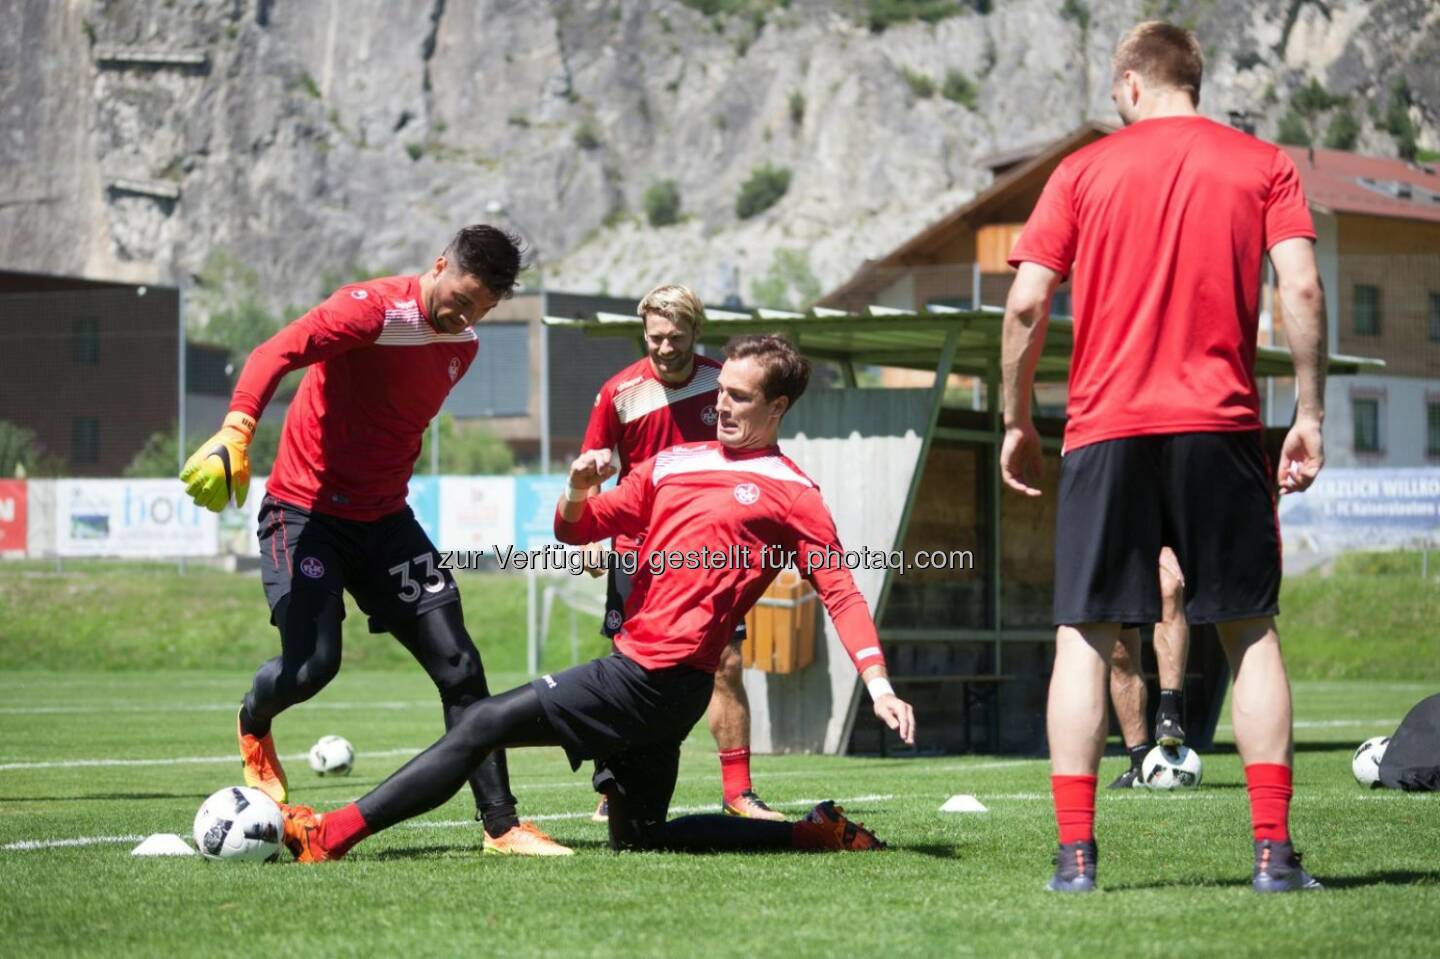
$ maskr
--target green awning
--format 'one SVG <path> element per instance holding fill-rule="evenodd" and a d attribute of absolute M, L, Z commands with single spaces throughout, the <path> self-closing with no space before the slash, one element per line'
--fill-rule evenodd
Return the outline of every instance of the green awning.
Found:
<path fill-rule="evenodd" d="M 873 306 L 864 315 L 820 308 L 807 313 L 767 310 L 740 312 L 709 309 L 700 340 L 708 345 L 722 345 L 732 336 L 757 333 L 783 333 L 812 359 L 935 371 L 948 333 L 956 333 L 955 373 L 985 377 L 999 364 L 1003 314 L 999 311 L 964 311 L 933 307 L 921 313 Z M 1071 319 L 1052 317 L 1036 375 L 1038 382 L 1066 381 L 1073 343 Z M 580 329 L 592 336 L 640 337 L 642 321 L 636 316 L 601 313 L 589 319 L 545 318 L 546 325 Z M 1257 347 L 1256 377 L 1289 377 L 1294 373 L 1288 349 Z M 1328 369 L 1332 376 L 1382 371 L 1383 360 L 1331 354 Z"/>

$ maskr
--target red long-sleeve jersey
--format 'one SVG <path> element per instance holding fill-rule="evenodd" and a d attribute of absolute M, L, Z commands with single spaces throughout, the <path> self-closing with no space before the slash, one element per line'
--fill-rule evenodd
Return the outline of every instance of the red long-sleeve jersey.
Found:
<path fill-rule="evenodd" d="M 623 654 L 649 669 L 683 664 L 713 672 L 738 622 L 784 566 L 794 565 L 815 587 L 858 671 L 885 662 L 868 608 L 840 557 L 843 553 L 832 518 L 815 484 L 775 447 L 751 451 L 733 451 L 715 441 L 674 447 L 635 467 L 615 489 L 587 500 L 581 517 L 571 524 L 557 509 L 554 532 L 560 541 L 577 546 L 611 535 L 646 533 L 616 646 Z"/>
<path fill-rule="evenodd" d="M 234 391 L 230 408 L 258 419 L 285 373 L 309 366 L 287 413 L 275 465 L 266 483 L 266 491 L 277 498 L 314 511 L 367 522 L 402 509 L 423 434 L 452 388 L 473 362 L 479 345 L 473 328 L 455 335 L 437 331 L 425 312 L 417 276 L 395 276 L 345 286 L 252 351 Z"/>
<path fill-rule="evenodd" d="M 627 366 L 606 382 L 597 395 L 580 451 L 611 448 L 618 452 L 620 481 L 638 464 L 677 444 L 711 441 L 716 437 L 718 380 L 721 362 L 696 354 L 691 375 L 684 382 L 672 384 L 658 378 L 648 356 Z M 639 548 L 635 537 L 617 534 L 613 548 L 620 552 L 632 552 Z"/>

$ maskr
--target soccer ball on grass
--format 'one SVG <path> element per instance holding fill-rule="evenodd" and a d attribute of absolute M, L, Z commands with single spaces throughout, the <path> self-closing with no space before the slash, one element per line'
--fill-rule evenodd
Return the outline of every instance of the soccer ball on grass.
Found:
<path fill-rule="evenodd" d="M 351 744 L 342 737 L 334 735 L 322 736 L 311 748 L 308 757 L 309 765 L 316 774 L 322 776 L 348 776 L 353 768 L 355 752 Z"/>
<path fill-rule="evenodd" d="M 1202 778 L 1202 762 L 1197 752 L 1184 746 L 1175 747 L 1157 746 L 1147 753 L 1142 763 L 1141 778 L 1145 786 L 1153 789 L 1166 790 L 1193 788 L 1200 786 Z"/>
<path fill-rule="evenodd" d="M 1359 784 L 1366 787 L 1375 788 L 1379 786 L 1379 768 L 1390 740 L 1390 737 L 1372 737 L 1364 742 L 1357 748 L 1352 757 L 1352 773 Z"/>
<path fill-rule="evenodd" d="M 193 836 L 196 846 L 205 858 L 216 861 L 245 861 L 272 862 L 278 857 L 283 829 L 283 817 L 280 808 L 269 796 L 257 789 L 246 787 L 229 787 L 215 792 L 203 802 L 194 819 Z"/>

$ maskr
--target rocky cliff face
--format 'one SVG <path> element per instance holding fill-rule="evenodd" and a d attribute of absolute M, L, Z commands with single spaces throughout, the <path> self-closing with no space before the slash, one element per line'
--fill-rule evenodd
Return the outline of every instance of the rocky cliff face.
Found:
<path fill-rule="evenodd" d="M 550 286 L 637 294 L 663 278 L 690 282 L 711 300 L 750 289 L 782 252 L 828 288 L 989 182 L 976 157 L 1060 135 L 1087 117 L 1109 118 L 1108 59 L 1118 34 L 1142 16 L 1160 14 L 1198 29 L 1209 58 L 1202 110 L 1218 119 L 1241 107 L 1259 115 L 1259 133 L 1273 136 L 1291 93 L 1314 77 L 1331 93 L 1350 96 L 1362 151 L 1393 155 L 1396 143 L 1381 126 L 1394 80 L 1405 77 L 1421 148 L 1440 148 L 1440 7 L 1428 0 L 1121 0 L 995 0 L 994 10 L 869 30 L 863 0 L 750 0 L 743 15 L 709 15 L 676 0 L 11 0 L 19 27 L 0 38 L 0 267 L 152 282 L 185 282 L 217 250 L 255 267 L 274 306 L 313 301 L 323 277 L 354 269 L 416 269 L 433 257 L 456 225 L 485 220 L 506 223 L 534 242 Z M 749 220 L 736 217 L 736 194 L 754 169 L 766 163 L 792 172 L 782 201 Z M 674 179 L 682 202 L 679 223 L 652 229 L 643 212 L 647 188 Z M 157 55 L 161 62 L 134 62 L 136 50 Z"/>

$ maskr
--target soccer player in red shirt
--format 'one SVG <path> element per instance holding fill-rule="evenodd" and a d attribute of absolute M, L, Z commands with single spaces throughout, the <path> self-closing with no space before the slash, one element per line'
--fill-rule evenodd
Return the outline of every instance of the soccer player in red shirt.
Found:
<path fill-rule="evenodd" d="M 624 368 L 604 384 L 598 393 L 581 450 L 614 450 L 618 456 L 621 482 L 637 464 L 676 444 L 714 440 L 716 433 L 716 404 L 720 363 L 694 351 L 704 317 L 704 306 L 693 291 L 681 285 L 661 285 L 648 292 L 636 309 L 643 322 L 647 356 Z M 715 672 L 715 686 L 707 714 L 721 764 L 723 797 L 722 809 L 726 814 L 779 821 L 785 817 L 769 808 L 753 790 L 750 771 L 750 713 L 742 678 L 741 644 L 745 636 L 743 614 Z M 641 538 L 617 534 L 607 570 L 607 601 L 602 633 L 612 639 L 620 632 L 633 578 L 632 573 Z M 602 822 L 608 814 L 603 797 L 594 818 Z"/>
<path fill-rule="evenodd" d="M 230 498 L 243 505 L 249 481 L 248 446 L 258 419 L 285 373 L 308 366 L 286 416 L 279 449 L 258 517 L 262 583 L 281 642 L 281 654 L 261 665 L 238 714 L 238 735 L 246 782 L 284 803 L 288 785 L 271 736 L 271 721 L 286 708 L 315 696 L 336 675 L 341 659 L 342 590 L 348 591 L 368 617 L 371 632 L 391 632 L 425 669 L 439 691 L 447 728 L 469 704 L 489 695 L 480 655 L 464 627 L 457 585 L 405 500 L 424 431 L 478 352 L 474 324 L 511 291 L 522 260 L 517 240 L 492 226 L 462 228 L 430 270 L 418 276 L 394 276 L 346 286 L 254 350 L 240 375 L 223 428 L 193 454 L 180 475 L 197 504 L 219 512 Z M 502 751 L 495 753 L 471 777 L 487 851 L 531 855 L 570 855 L 531 824 L 519 822 Z"/>
<path fill-rule="evenodd" d="M 568 490 L 557 505 L 556 536 L 577 546 L 608 536 L 645 534 L 627 614 L 613 654 L 470 705 L 443 738 L 357 802 L 320 817 L 305 806 L 286 807 L 286 844 L 302 862 L 337 858 L 366 836 L 445 803 L 491 750 L 521 746 L 561 746 L 575 769 L 586 759 L 597 759 L 594 787 L 608 797 L 610 845 L 617 849 L 875 849 L 883 846 L 871 832 L 845 818 L 832 801 L 819 804 L 800 822 L 790 823 L 710 814 L 666 820 L 678 770 L 680 744 L 709 706 L 716 668 L 738 620 L 794 554 L 796 566 L 813 582 L 874 701 L 874 712 L 907 742 L 913 742 L 913 710 L 891 690 L 874 624 L 848 570 L 834 559 L 840 548 L 834 525 L 816 486 L 776 446 L 781 418 L 806 387 L 810 365 L 788 342 L 773 336 L 743 338 L 732 343 L 719 379 L 718 441 L 674 447 L 635 467 L 615 490 L 595 496 L 592 489 L 615 472 L 608 449 L 585 452 L 571 466 Z"/>
<path fill-rule="evenodd" d="M 1033 497 L 1041 453 L 1029 406 L 1034 370 L 1042 348 L 1051 294 L 1068 273 L 1072 281 L 1074 338 L 1057 519 L 1054 613 L 1057 646 L 1048 702 L 1048 730 L 1060 848 L 1050 890 L 1090 891 L 1095 877 L 1094 803 L 1097 767 L 1104 741 L 1106 671 L 1120 628 L 1161 618 L 1155 560 L 1163 544 L 1172 547 L 1183 573 L 1188 623 L 1216 625 L 1233 672 L 1233 723 L 1249 789 L 1255 855 L 1252 885 L 1260 893 L 1318 888 L 1291 847 L 1287 816 L 1292 789 L 1292 718 L 1290 692 L 1275 625 L 1281 572 L 1274 494 L 1306 490 L 1322 467 L 1324 311 L 1313 246 L 1315 233 L 1295 169 L 1284 151 L 1197 114 L 1204 59 L 1193 33 L 1155 20 L 1136 26 L 1118 43 L 1112 95 L 1126 128 L 1068 156 L 1052 174 L 1009 259 L 1018 270 L 1007 301 L 1003 347 L 1005 434 L 1000 454 L 1006 484 Z M 1254 377 L 1261 261 L 1267 252 L 1275 268 L 1295 370 L 1298 403 L 1277 471 L 1271 471 L 1261 444 L 1260 404 Z"/>

